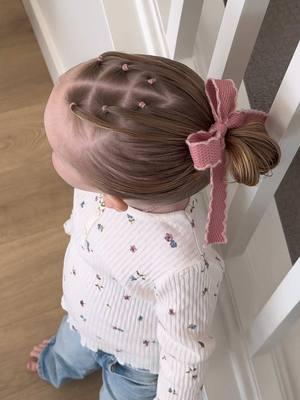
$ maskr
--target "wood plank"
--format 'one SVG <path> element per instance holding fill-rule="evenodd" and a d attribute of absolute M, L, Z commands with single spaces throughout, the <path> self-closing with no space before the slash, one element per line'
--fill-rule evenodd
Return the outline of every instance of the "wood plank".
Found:
<path fill-rule="evenodd" d="M 34 345 L 38 344 L 43 338 L 48 337 L 56 331 L 62 315 L 62 311 L 57 308 L 46 310 L 37 314 L 33 314 L 28 318 L 19 320 L 16 318 L 15 322 L 1 328 L 0 355 L 1 353 L 1 373 L 0 396 L 2 400 L 19 400 L 25 398 L 32 400 L 70 400 L 79 399 L 88 400 L 98 398 L 98 394 L 101 384 L 101 369 L 83 380 L 73 381 L 58 389 L 54 388 L 48 383 L 42 380 L 34 374 L 26 370 L 25 366 L 27 361 L 28 355 Z M 34 290 L 31 295 L 37 301 Z"/>
<path fill-rule="evenodd" d="M 101 370 L 82 381 L 75 381 L 57 390 L 26 369 L 26 363 L 31 349 L 43 339 L 54 335 L 64 311 L 60 307 L 63 258 L 69 238 L 64 232 L 63 223 L 70 215 L 72 202 L 73 190 L 56 173 L 52 165 L 50 148 L 43 132 L 43 111 L 53 85 L 22 4 L 20 0 L 1 0 L 0 21 L 0 57 L 1 61 L 0 80 L 0 181 L 1 185 L 0 208 L 0 358 L 1 379 L 0 384 L 0 398 L 4 400 L 16 400 L 27 398 L 31 400 L 79 399 L 86 400 L 97 397 L 101 383 Z"/>

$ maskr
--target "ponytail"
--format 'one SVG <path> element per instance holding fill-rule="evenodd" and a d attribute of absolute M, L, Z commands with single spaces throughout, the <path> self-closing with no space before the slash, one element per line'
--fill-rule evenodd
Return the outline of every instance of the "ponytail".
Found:
<path fill-rule="evenodd" d="M 263 123 L 257 122 L 251 122 L 241 127 L 230 129 L 225 137 L 226 151 L 228 163 L 228 169 L 230 173 L 238 183 L 242 183 L 249 186 L 255 186 L 259 181 L 261 175 L 265 175 L 279 164 L 281 156 L 281 151 L 277 142 L 269 136 Z"/>

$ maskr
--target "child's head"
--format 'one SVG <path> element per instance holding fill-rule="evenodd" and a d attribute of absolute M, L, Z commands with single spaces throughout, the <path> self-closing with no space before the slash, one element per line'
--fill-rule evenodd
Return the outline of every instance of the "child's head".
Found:
<path fill-rule="evenodd" d="M 76 66 L 62 75 L 54 87 L 45 110 L 45 126 L 50 145 L 54 149 L 53 164 L 59 174 L 71 185 L 85 190 L 98 191 L 123 199 L 137 199 L 148 203 L 165 205 L 175 203 L 187 198 L 205 187 L 210 181 L 210 170 L 199 171 L 194 168 L 189 149 L 185 141 L 189 134 L 201 130 L 208 130 L 214 121 L 210 106 L 206 96 L 204 83 L 200 76 L 183 64 L 160 56 L 130 54 L 112 51 L 101 54 L 102 56 Z M 237 182 L 252 186 L 258 183 L 260 174 L 265 174 L 276 166 L 280 159 L 280 149 L 277 143 L 269 137 L 262 123 L 252 123 L 239 128 L 230 129 L 225 136 L 226 151 L 229 171 Z"/>

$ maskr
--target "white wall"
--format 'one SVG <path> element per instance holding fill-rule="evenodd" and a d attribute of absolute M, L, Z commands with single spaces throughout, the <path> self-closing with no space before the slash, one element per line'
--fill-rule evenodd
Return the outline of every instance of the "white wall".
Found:
<path fill-rule="evenodd" d="M 94 57 L 105 51 L 113 50 L 113 45 L 103 7 L 102 1 L 98 0 L 90 0 L 86 1 L 80 0 L 24 0 L 23 3 L 27 12 L 30 17 L 35 33 L 53 81 L 56 81 L 58 76 L 73 66 L 79 63 Z"/>
<path fill-rule="evenodd" d="M 55 82 L 58 76 L 73 66 L 94 57 L 106 51 L 116 50 L 131 53 L 160 54 L 165 56 L 165 45 L 156 20 L 157 14 L 152 2 L 146 2 L 130 0 L 44 0 L 22 0 L 30 20 L 53 81 Z"/>

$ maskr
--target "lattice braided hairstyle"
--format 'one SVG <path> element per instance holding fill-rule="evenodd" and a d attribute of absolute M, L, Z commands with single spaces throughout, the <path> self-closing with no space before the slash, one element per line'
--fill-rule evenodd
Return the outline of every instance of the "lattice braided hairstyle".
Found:
<path fill-rule="evenodd" d="M 214 121 L 205 92 L 204 82 L 198 74 L 183 64 L 170 59 L 158 56 L 108 51 L 82 65 L 74 79 L 74 84 L 65 92 L 65 100 L 74 115 L 74 135 L 84 136 L 87 127 L 92 132 L 90 142 L 79 158 L 74 161 L 74 165 L 85 178 L 89 184 L 103 192 L 125 199 L 137 199 L 156 204 L 171 204 L 182 200 L 194 194 L 209 184 L 209 169 L 202 171 L 195 170 L 188 147 L 184 141 L 190 133 L 203 129 L 207 131 Z M 260 174 L 264 174 L 277 165 L 280 158 L 280 149 L 276 142 L 270 138 L 262 124 L 253 123 L 243 127 L 232 129 L 226 136 L 226 150 L 228 154 L 228 170 L 237 182 L 252 186 L 258 183 Z"/>

